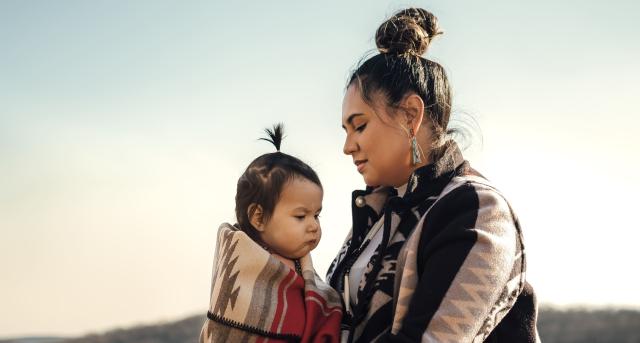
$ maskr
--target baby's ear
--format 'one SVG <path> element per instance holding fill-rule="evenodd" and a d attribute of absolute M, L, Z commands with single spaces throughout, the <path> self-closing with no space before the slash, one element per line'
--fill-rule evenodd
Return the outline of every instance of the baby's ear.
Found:
<path fill-rule="evenodd" d="M 253 227 L 258 231 L 263 232 L 265 224 L 263 219 L 264 217 L 264 212 L 262 207 L 259 204 L 253 203 L 248 207 L 247 214 L 250 222 Z"/>

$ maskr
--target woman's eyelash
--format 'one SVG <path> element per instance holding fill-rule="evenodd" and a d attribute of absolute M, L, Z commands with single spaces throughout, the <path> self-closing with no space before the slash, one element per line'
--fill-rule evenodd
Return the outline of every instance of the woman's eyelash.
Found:
<path fill-rule="evenodd" d="M 360 132 L 363 131 L 367 124 L 363 124 L 363 125 L 357 127 L 355 130 Z"/>

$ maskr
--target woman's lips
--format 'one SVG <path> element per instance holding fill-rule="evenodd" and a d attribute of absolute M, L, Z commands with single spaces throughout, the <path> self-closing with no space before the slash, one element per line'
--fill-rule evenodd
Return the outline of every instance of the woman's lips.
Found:
<path fill-rule="evenodd" d="M 367 161 L 368 160 L 357 160 L 354 162 L 357 168 L 358 172 L 362 173 L 363 170 Z"/>

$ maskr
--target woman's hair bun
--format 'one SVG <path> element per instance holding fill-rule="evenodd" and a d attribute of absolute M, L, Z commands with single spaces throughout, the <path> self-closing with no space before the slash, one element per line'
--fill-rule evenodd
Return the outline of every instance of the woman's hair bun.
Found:
<path fill-rule="evenodd" d="M 431 13 L 421 8 L 408 8 L 398 12 L 381 24 L 376 33 L 376 43 L 378 50 L 382 53 L 399 54 L 411 54 L 419 56 L 423 55 L 427 50 L 431 41 L 435 36 L 444 33 L 439 29 L 437 18 Z"/>

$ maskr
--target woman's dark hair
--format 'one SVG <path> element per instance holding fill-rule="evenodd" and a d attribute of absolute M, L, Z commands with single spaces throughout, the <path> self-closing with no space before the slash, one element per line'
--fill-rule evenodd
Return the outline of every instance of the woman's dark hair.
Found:
<path fill-rule="evenodd" d="M 284 133 L 283 124 L 275 124 L 273 130 L 264 129 L 269 138 L 259 138 L 273 144 L 276 148 L 277 152 L 261 155 L 252 161 L 238 180 L 235 200 L 236 204 L 235 211 L 239 227 L 256 242 L 261 243 L 257 230 L 252 225 L 249 219 L 257 208 L 251 205 L 258 205 L 262 208 L 264 221 L 268 221 L 273 213 L 284 185 L 295 178 L 303 178 L 316 184 L 322 189 L 321 183 L 315 171 L 305 163 L 293 156 L 279 152 Z"/>
<path fill-rule="evenodd" d="M 360 64 L 350 77 L 347 86 L 357 85 L 364 100 L 370 104 L 374 103 L 372 96 L 379 95 L 383 96 L 387 106 L 394 109 L 399 109 L 399 105 L 408 93 L 413 92 L 420 96 L 425 106 L 425 115 L 432 127 L 433 139 L 432 148 L 438 148 L 444 143 L 446 135 L 451 132 L 447 131 L 451 110 L 451 93 L 449 83 L 444 68 L 436 62 L 421 57 L 427 50 L 434 37 L 443 33 L 439 28 L 437 19 L 432 13 L 420 8 L 409 8 L 400 11 L 384 22 L 378 29 L 376 33 L 376 43 L 379 53 Z"/>

